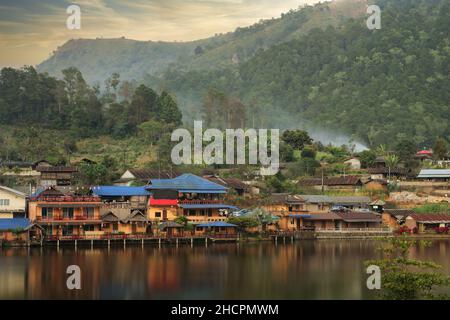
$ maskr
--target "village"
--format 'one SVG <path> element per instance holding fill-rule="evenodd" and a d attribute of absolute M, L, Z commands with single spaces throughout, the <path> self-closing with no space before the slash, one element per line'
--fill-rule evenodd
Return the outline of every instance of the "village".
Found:
<path fill-rule="evenodd" d="M 44 160 L 33 163 L 2 162 L 3 176 L 15 176 L 32 180 L 36 183 L 14 188 L 0 185 L 0 241 L 4 246 L 87 245 L 94 246 L 162 244 L 162 243 L 181 244 L 246 241 L 251 240 L 292 241 L 308 239 L 353 238 L 374 238 L 405 233 L 413 235 L 446 236 L 450 225 L 450 215 L 446 212 L 435 212 L 440 205 L 447 205 L 450 201 L 450 169 L 422 169 L 417 176 L 412 176 L 407 170 L 388 166 L 382 157 L 378 157 L 364 174 L 350 174 L 354 172 L 362 172 L 359 157 L 352 157 L 345 161 L 348 174 L 341 175 L 301 178 L 294 182 L 311 193 L 261 193 L 261 180 L 245 181 L 235 178 L 224 178 L 207 170 L 201 175 L 179 172 L 172 168 L 168 170 L 152 169 L 128 169 L 111 185 L 82 186 L 75 183 L 78 172 L 78 166 L 54 166 Z M 431 151 L 418 151 L 416 158 L 427 158 Z M 93 164 L 93 160 L 83 159 L 83 163 Z"/>

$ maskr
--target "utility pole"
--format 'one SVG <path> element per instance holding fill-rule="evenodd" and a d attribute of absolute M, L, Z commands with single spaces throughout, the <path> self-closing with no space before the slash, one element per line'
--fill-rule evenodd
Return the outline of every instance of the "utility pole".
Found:
<path fill-rule="evenodd" d="M 324 192 L 324 171 L 322 166 L 321 171 L 321 189 L 323 195 Z"/>

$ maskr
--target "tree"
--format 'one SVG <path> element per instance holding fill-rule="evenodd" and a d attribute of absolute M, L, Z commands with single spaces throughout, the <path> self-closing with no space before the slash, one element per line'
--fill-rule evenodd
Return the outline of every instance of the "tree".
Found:
<path fill-rule="evenodd" d="M 376 153 L 370 150 L 365 150 L 361 152 L 360 151 L 359 156 L 361 163 L 362 168 L 368 168 L 372 166 L 373 165 L 376 158 Z"/>
<path fill-rule="evenodd" d="M 444 158 L 447 154 L 448 150 L 447 149 L 447 145 L 444 139 L 440 138 L 436 140 L 433 151 L 436 158 L 440 160 Z"/>
<path fill-rule="evenodd" d="M 300 130 L 294 130 L 292 131 L 288 130 L 284 132 L 283 133 L 281 139 L 295 149 L 303 149 L 305 145 L 310 145 L 313 141 L 306 131 Z"/>
<path fill-rule="evenodd" d="M 157 143 L 166 130 L 167 129 L 167 125 L 163 123 L 153 120 L 149 120 L 138 125 L 138 136 L 147 143 L 152 145 Z"/>
<path fill-rule="evenodd" d="M 175 222 L 184 226 L 186 226 L 189 220 L 188 219 L 186 216 L 178 216 L 178 217 L 174 219 L 174 223 Z"/>
<path fill-rule="evenodd" d="M 301 155 L 302 156 L 300 157 L 305 158 L 315 159 L 316 155 L 316 151 L 312 148 L 308 147 L 306 147 L 302 150 Z"/>
<path fill-rule="evenodd" d="M 395 168 L 398 164 L 400 159 L 399 158 L 397 155 L 389 155 L 385 157 L 386 165 L 391 168 Z"/>
<path fill-rule="evenodd" d="M 372 260 L 365 263 L 367 266 L 372 265 L 379 266 L 381 273 L 381 284 L 382 284 L 380 296 L 382 299 L 393 300 L 439 299 L 450 299 L 450 278 L 434 271 L 442 267 L 431 261 L 423 261 L 410 258 L 410 251 L 418 242 L 411 239 L 406 233 L 399 237 L 395 237 L 387 239 L 382 247 L 383 258 L 379 260 Z M 418 243 L 423 246 L 428 244 L 422 241 Z M 445 290 L 446 293 L 437 293 L 441 290 Z"/>
<path fill-rule="evenodd" d="M 155 117 L 158 111 L 158 96 L 154 90 L 144 85 L 140 85 L 135 91 L 131 102 L 128 109 L 128 121 L 131 127 L 135 128 L 135 127 L 143 122 L 150 120 L 150 118 Z"/>
<path fill-rule="evenodd" d="M 395 152 L 398 156 L 400 161 L 405 162 L 409 160 L 411 160 L 412 156 L 416 154 L 417 150 L 417 146 L 416 145 L 412 140 L 404 138 L 397 142 L 396 146 L 395 147 Z"/>
<path fill-rule="evenodd" d="M 161 95 L 157 101 L 158 107 L 158 111 L 156 115 L 156 119 L 162 122 L 167 123 L 171 123 L 177 126 L 182 125 L 182 115 L 175 100 L 164 90 Z"/>
<path fill-rule="evenodd" d="M 237 225 L 240 230 L 244 230 L 248 228 L 252 228 L 256 227 L 260 225 L 260 221 L 255 217 L 230 217 L 228 220 L 228 222 L 232 224 Z"/>

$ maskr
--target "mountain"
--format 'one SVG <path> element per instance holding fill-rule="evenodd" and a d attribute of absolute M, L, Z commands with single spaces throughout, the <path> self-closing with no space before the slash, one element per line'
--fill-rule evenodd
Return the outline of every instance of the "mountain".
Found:
<path fill-rule="evenodd" d="M 61 70 L 73 66 L 80 70 L 87 81 L 92 84 L 96 82 L 101 83 L 114 72 L 121 74 L 121 79 L 132 80 L 142 80 L 146 76 L 159 76 L 169 67 L 178 71 L 219 69 L 232 66 L 246 61 L 258 53 L 271 47 L 297 38 L 315 28 L 325 28 L 330 25 L 338 25 L 349 18 L 361 16 L 365 11 L 365 0 L 338 0 L 338 1 L 309 6 L 283 14 L 282 18 L 263 20 L 251 26 L 237 29 L 233 32 L 222 34 L 209 38 L 190 42 L 168 42 L 136 41 L 123 38 L 115 39 L 83 39 L 71 40 L 55 50 L 51 57 L 37 66 L 37 70 L 54 76 L 61 77 Z"/>

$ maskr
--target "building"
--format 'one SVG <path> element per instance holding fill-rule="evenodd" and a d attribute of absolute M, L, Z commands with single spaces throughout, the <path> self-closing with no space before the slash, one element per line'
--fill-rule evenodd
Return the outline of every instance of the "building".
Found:
<path fill-rule="evenodd" d="M 301 187 L 311 187 L 317 190 L 325 190 L 339 190 L 355 192 L 362 188 L 363 184 L 360 178 L 355 176 L 340 176 L 338 177 L 327 177 L 323 179 L 321 178 L 310 178 L 302 179 L 297 183 Z"/>
<path fill-rule="evenodd" d="M 422 162 L 428 160 L 432 160 L 433 158 L 433 151 L 431 150 L 420 150 L 422 151 L 418 151 L 414 156 L 414 159 L 422 161 Z"/>
<path fill-rule="evenodd" d="M 119 179 L 114 182 L 114 185 L 121 186 L 130 186 L 134 184 L 147 184 L 149 180 L 158 179 L 169 179 L 177 177 L 181 174 L 177 170 L 169 170 L 147 169 L 127 169 L 122 175 Z"/>
<path fill-rule="evenodd" d="M 42 229 L 38 226 L 32 223 L 29 219 L 23 218 L 9 218 L 7 219 L 0 219 L 0 242 L 21 242 L 40 241 L 42 236 Z"/>
<path fill-rule="evenodd" d="M 395 230 L 404 225 L 407 217 L 411 215 L 415 214 L 415 212 L 411 210 L 407 209 L 384 209 L 382 215 L 382 224 L 394 230 Z"/>
<path fill-rule="evenodd" d="M 431 181 L 450 181 L 450 169 L 422 169 L 417 177 L 417 179 L 421 179 Z"/>
<path fill-rule="evenodd" d="M 244 196 L 248 194 L 250 188 L 251 187 L 240 180 L 235 178 L 221 178 L 217 176 L 204 176 L 204 178 L 210 181 L 223 186 L 233 191 L 239 196 Z"/>
<path fill-rule="evenodd" d="M 104 205 L 101 209 L 107 210 L 111 208 L 118 207 L 118 208 L 127 207 L 130 211 L 131 214 L 131 210 L 141 210 L 145 212 L 147 208 L 148 201 L 151 194 L 146 188 L 146 186 L 135 187 L 125 186 L 95 186 L 91 188 L 91 193 L 96 196 L 100 197 Z"/>
<path fill-rule="evenodd" d="M 361 162 L 359 158 L 357 157 L 353 157 L 349 159 L 345 161 L 344 160 L 344 164 L 346 164 L 350 169 L 355 170 L 360 170 L 361 168 Z"/>
<path fill-rule="evenodd" d="M 343 229 L 362 229 L 375 228 L 377 229 L 382 227 L 382 220 L 381 215 L 373 213 L 368 212 L 348 211 L 343 211 L 335 213 L 342 218 L 341 227 Z"/>
<path fill-rule="evenodd" d="M 409 177 L 410 176 L 410 172 L 408 169 L 404 168 L 394 167 L 395 168 L 385 167 L 376 167 L 372 168 L 368 168 L 368 172 L 371 176 L 371 179 L 376 180 L 391 180 L 394 178 L 399 180 L 403 180 Z"/>
<path fill-rule="evenodd" d="M 0 186 L 0 219 L 5 218 L 25 218 L 26 198 L 26 194 L 23 193 L 14 189 L 9 188 L 5 186 Z"/>
<path fill-rule="evenodd" d="M 384 179 L 374 179 L 370 178 L 364 183 L 364 187 L 367 191 L 376 192 L 387 192 L 388 190 L 388 184 L 386 180 Z"/>
<path fill-rule="evenodd" d="M 57 190 L 52 186 L 30 196 L 28 200 L 28 213 L 30 221 L 42 227 L 46 236 L 49 237 L 74 236 L 86 236 L 96 234 L 102 231 L 102 218 L 100 214 L 100 209 L 102 205 L 101 199 L 97 196 L 87 195 L 65 194 Z"/>
<path fill-rule="evenodd" d="M 207 223 L 203 223 L 196 225 L 195 230 L 196 235 L 209 235 L 213 237 L 230 237 L 234 238 L 237 237 L 237 227 L 236 225 L 224 222 L 209 222 Z"/>
<path fill-rule="evenodd" d="M 407 216 L 405 220 L 405 225 L 411 230 L 417 230 L 418 233 L 435 233 L 437 228 L 450 228 L 450 214 L 412 214 Z"/>
<path fill-rule="evenodd" d="M 196 224 L 200 223 L 218 221 L 225 221 L 230 210 L 238 209 L 223 203 L 223 197 L 229 192 L 227 188 L 203 178 L 190 174 L 184 174 L 172 179 L 155 179 L 150 181 L 146 188 L 152 194 L 149 202 L 148 211 L 149 220 L 155 222 L 173 220 L 181 216 L 185 216 L 189 222 Z"/>
<path fill-rule="evenodd" d="M 40 173 L 38 185 L 42 187 L 57 186 L 67 186 L 72 185 L 75 175 L 79 170 L 75 167 L 58 166 L 44 165 L 41 163 L 37 168 L 36 166 L 36 171 Z"/>
<path fill-rule="evenodd" d="M 113 209 L 101 215 L 102 225 L 101 232 L 105 234 L 123 234 L 127 235 L 132 234 L 151 234 L 152 232 L 146 213 L 139 210 L 132 210 L 131 212 L 128 210 L 115 210 Z"/>
<path fill-rule="evenodd" d="M 337 214 L 333 212 L 325 212 L 323 213 L 312 214 L 310 217 L 304 219 L 304 224 L 306 227 L 310 227 L 316 230 L 340 230 L 342 227 L 342 217 Z"/>

